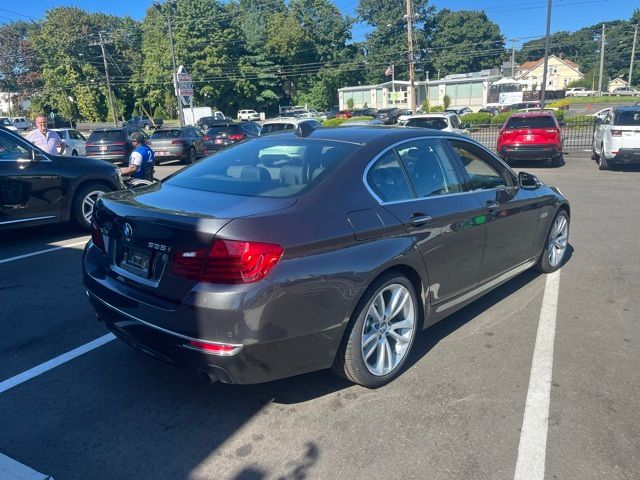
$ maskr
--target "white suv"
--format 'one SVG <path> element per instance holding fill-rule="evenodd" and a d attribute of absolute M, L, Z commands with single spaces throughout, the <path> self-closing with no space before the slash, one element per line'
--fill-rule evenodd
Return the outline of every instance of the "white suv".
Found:
<path fill-rule="evenodd" d="M 239 120 L 252 121 L 259 120 L 261 115 L 254 110 L 250 110 L 244 109 L 246 110 L 239 110 L 237 114 L 237 119 Z"/>
<path fill-rule="evenodd" d="M 13 126 L 15 127 L 19 130 L 28 130 L 32 128 L 32 123 L 24 117 L 15 117 L 11 120 L 13 121 Z"/>
<path fill-rule="evenodd" d="M 426 128 L 451 132 L 469 136 L 469 132 L 462 123 L 458 115 L 454 113 L 445 112 L 441 113 L 417 114 L 409 117 L 403 126 L 408 127 Z"/>
<path fill-rule="evenodd" d="M 594 135 L 592 147 L 592 159 L 597 161 L 600 170 L 606 170 L 617 164 L 640 164 L 640 106 L 612 108 L 603 121 L 596 118 L 597 125 Z"/>
<path fill-rule="evenodd" d="M 297 128 L 301 124 L 308 124 L 315 128 L 319 128 L 322 127 L 322 123 L 315 119 L 309 118 L 281 117 L 272 119 L 266 121 L 262 124 L 261 135 L 275 132 L 283 130 L 292 130 Z"/>

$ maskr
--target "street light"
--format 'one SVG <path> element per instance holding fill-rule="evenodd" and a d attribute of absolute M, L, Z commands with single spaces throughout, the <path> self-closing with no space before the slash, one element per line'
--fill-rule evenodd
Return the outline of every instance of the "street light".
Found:
<path fill-rule="evenodd" d="M 170 49 L 172 64 L 172 72 L 174 89 L 174 93 L 176 100 L 177 110 L 179 118 L 180 126 L 184 127 L 184 120 L 182 112 L 181 103 L 178 93 L 177 71 L 176 66 L 174 46 L 171 21 L 171 15 L 167 11 L 168 32 L 169 30 Z M 153 5 L 161 14 L 163 5 L 157 0 L 154 0 Z M 174 9 L 176 5 L 176 0 L 166 0 L 165 4 Z"/>

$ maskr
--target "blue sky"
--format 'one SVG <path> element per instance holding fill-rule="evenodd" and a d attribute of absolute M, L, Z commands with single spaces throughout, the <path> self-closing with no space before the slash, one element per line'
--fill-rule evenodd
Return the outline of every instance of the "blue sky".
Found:
<path fill-rule="evenodd" d="M 523 39 L 516 42 L 518 45 L 530 37 L 543 35 L 545 30 L 547 0 L 455 0 L 431 0 L 437 8 L 448 8 L 453 10 L 470 9 L 484 9 L 489 17 L 500 26 L 502 32 L 508 38 Z M 640 5 L 637 0 L 553 0 L 554 6 L 552 17 L 552 31 L 566 30 L 573 31 L 585 26 L 617 19 L 629 19 L 635 7 L 639 9 Z M 135 19 L 141 19 L 148 7 L 152 4 L 152 0 L 28 0 L 24 2 L 2 2 L 0 9 L 0 24 L 15 19 L 37 19 L 42 18 L 46 10 L 58 6 L 77 6 L 86 10 L 119 15 L 128 15 Z M 357 6 L 357 0 L 333 0 L 343 13 L 352 14 Z M 366 26 L 356 25 L 353 33 L 355 41 L 363 38 L 367 30 Z"/>

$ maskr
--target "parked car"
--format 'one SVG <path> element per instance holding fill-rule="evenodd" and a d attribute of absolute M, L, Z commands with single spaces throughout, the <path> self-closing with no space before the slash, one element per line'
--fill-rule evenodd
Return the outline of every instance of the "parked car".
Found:
<path fill-rule="evenodd" d="M 417 114 L 409 118 L 404 125 L 406 127 L 415 127 L 439 130 L 452 132 L 469 136 L 469 131 L 465 128 L 457 114 L 453 113 L 445 112 L 441 113 Z"/>
<path fill-rule="evenodd" d="M 381 126 L 385 123 L 378 119 L 363 119 L 351 118 L 345 120 L 340 126 L 352 126 L 356 125 L 361 126 Z"/>
<path fill-rule="evenodd" d="M 152 128 L 158 128 L 162 127 L 163 123 L 163 119 L 159 118 L 155 118 L 153 119 L 147 116 L 137 116 L 129 119 L 123 122 L 123 126 L 135 126 L 141 128 L 145 130 L 149 130 Z"/>
<path fill-rule="evenodd" d="M 237 122 L 228 121 L 219 121 L 205 132 L 205 155 L 213 153 L 233 144 L 259 136 L 262 126 L 255 122 Z"/>
<path fill-rule="evenodd" d="M 208 130 L 211 126 L 220 121 L 226 121 L 224 120 L 233 121 L 227 117 L 221 112 L 216 111 L 212 116 L 201 117 L 195 124 L 204 131 Z"/>
<path fill-rule="evenodd" d="M 132 150 L 132 145 L 130 139 L 130 135 L 135 131 L 142 133 L 147 138 L 146 132 L 135 126 L 118 127 L 97 129 L 92 132 L 88 138 L 86 144 L 86 156 L 105 160 L 116 163 L 128 163 L 129 156 Z"/>
<path fill-rule="evenodd" d="M 496 114 L 500 113 L 501 109 L 495 106 L 487 106 L 480 109 L 479 108 L 479 113 L 488 113 L 493 116 L 498 115 Z"/>
<path fill-rule="evenodd" d="M 460 116 L 469 113 L 473 113 L 472 109 L 468 107 L 457 107 L 453 108 L 449 108 L 444 111 L 448 113 L 453 113 Z"/>
<path fill-rule="evenodd" d="M 376 109 L 372 108 L 362 108 L 360 109 L 356 109 L 351 112 L 353 117 L 354 116 L 367 116 L 376 117 L 377 111 Z"/>
<path fill-rule="evenodd" d="M 602 109 L 592 115 L 593 117 L 598 118 L 602 120 L 604 120 L 611 110 L 611 107 L 607 107 L 607 108 Z"/>
<path fill-rule="evenodd" d="M 516 113 L 510 116 L 501 129 L 498 136 L 496 149 L 498 153 L 507 163 L 517 160 L 533 160 L 550 161 L 552 166 L 559 166 L 562 162 L 562 149 L 563 145 L 561 129 L 554 114 L 550 112 L 543 112 Z"/>
<path fill-rule="evenodd" d="M 64 222 L 71 220 L 84 228 L 89 229 L 94 204 L 103 193 L 124 188 L 119 170 L 112 165 L 97 160 L 62 157 L 44 152 L 18 134 L 7 129 L 0 128 L 0 229 Z"/>
<path fill-rule="evenodd" d="M 592 91 L 594 90 L 589 90 L 585 87 L 573 87 L 575 88 L 570 88 L 565 91 L 565 96 L 568 97 L 582 97 L 593 96 L 598 92 Z"/>
<path fill-rule="evenodd" d="M 60 129 L 51 129 L 58 134 L 65 145 L 64 156 L 86 156 L 86 144 L 87 140 L 81 133 L 74 129 L 66 128 Z"/>
<path fill-rule="evenodd" d="M 529 101 L 527 102 L 521 102 L 501 107 L 501 112 L 509 112 L 509 111 L 513 112 L 518 111 L 522 109 L 535 108 L 540 108 L 540 101 Z"/>
<path fill-rule="evenodd" d="M 611 95 L 616 96 L 640 96 L 640 90 L 634 87 L 630 87 L 629 86 L 625 87 L 618 87 L 614 89 L 611 93 Z"/>
<path fill-rule="evenodd" d="M 389 125 L 395 124 L 398 120 L 399 117 L 402 113 L 400 109 L 394 107 L 390 108 L 380 109 L 377 111 L 376 118 L 382 121 L 384 124 Z"/>
<path fill-rule="evenodd" d="M 1 126 L 8 130 L 12 131 L 16 133 L 20 130 L 13 125 L 13 123 L 10 118 L 6 117 L 0 117 L 0 126 Z"/>
<path fill-rule="evenodd" d="M 239 110 L 237 114 L 237 119 L 240 120 L 249 121 L 253 121 L 260 120 L 260 114 L 254 110 L 248 110 L 244 109 L 246 110 Z"/>
<path fill-rule="evenodd" d="M 169 128 L 157 129 L 151 136 L 147 144 L 154 151 L 156 164 L 157 165 L 164 161 L 178 159 L 185 164 L 190 164 L 196 162 L 198 158 L 204 156 L 204 136 L 200 129 L 190 126 L 185 127 Z"/>
<path fill-rule="evenodd" d="M 353 115 L 351 111 L 349 110 L 341 110 L 337 112 L 334 118 L 351 118 Z"/>
<path fill-rule="evenodd" d="M 627 106 L 623 107 L 612 108 L 603 121 L 597 118 L 592 147 L 592 159 L 596 160 L 600 170 L 606 170 L 619 165 L 630 164 L 640 164 L 640 106 Z"/>
<path fill-rule="evenodd" d="M 529 268 L 549 273 L 561 267 L 568 244 L 570 212 L 568 202 L 557 189 L 542 184 L 535 176 L 523 172 L 517 175 L 485 147 L 470 139 L 446 132 L 403 128 L 346 128 L 298 129 L 243 142 L 184 169 L 153 186 L 103 196 L 97 204 L 92 238 L 83 254 L 83 282 L 97 316 L 120 339 L 157 358 L 206 372 L 212 379 L 238 384 L 262 382 L 330 367 L 351 381 L 374 389 L 395 379 L 406 365 L 419 331 L 425 329 Z"/>
<path fill-rule="evenodd" d="M 265 121 L 262 125 L 260 135 L 263 135 L 284 130 L 292 130 L 298 128 L 299 125 L 304 124 L 317 128 L 322 127 L 322 124 L 316 119 L 303 119 L 284 117 L 279 117 L 281 118 L 272 119 Z"/>
<path fill-rule="evenodd" d="M 25 117 L 14 117 L 10 120 L 12 120 L 13 126 L 17 128 L 19 130 L 29 130 L 33 128 L 33 123 L 30 121 Z"/>

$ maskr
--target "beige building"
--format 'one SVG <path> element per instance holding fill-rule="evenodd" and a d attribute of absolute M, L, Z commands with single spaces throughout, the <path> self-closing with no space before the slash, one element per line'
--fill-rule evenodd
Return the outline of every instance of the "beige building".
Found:
<path fill-rule="evenodd" d="M 580 65 L 565 58 L 561 58 L 550 54 L 548 63 L 547 80 L 547 90 L 564 90 L 571 82 L 583 79 L 584 75 L 580 71 Z M 515 79 L 526 84 L 525 90 L 540 90 L 543 79 L 544 58 L 536 61 L 526 62 L 520 66 L 516 75 Z"/>
<path fill-rule="evenodd" d="M 608 82 L 608 92 L 613 92 L 613 90 L 619 87 L 625 87 L 627 86 L 627 82 L 621 78 L 619 77 L 618 77 Z"/>

